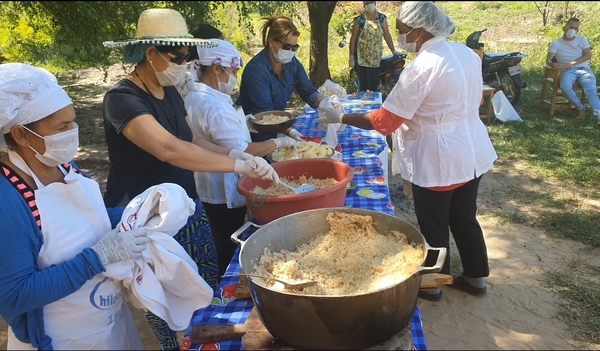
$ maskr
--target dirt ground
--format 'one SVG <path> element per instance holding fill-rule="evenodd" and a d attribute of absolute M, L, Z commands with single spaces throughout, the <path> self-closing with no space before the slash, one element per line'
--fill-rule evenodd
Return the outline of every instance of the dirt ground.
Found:
<path fill-rule="evenodd" d="M 525 225 L 498 222 L 490 213 L 500 210 L 509 213 L 517 209 L 535 215 L 544 209 L 532 206 L 524 208 L 517 199 L 528 192 L 560 191 L 578 197 L 577 189 L 567 189 L 558 184 L 531 179 L 520 173 L 518 167 L 509 170 L 497 167 L 482 178 L 479 196 L 479 217 L 487 242 L 491 274 L 487 279 L 488 293 L 485 297 L 478 298 L 443 286 L 444 299 L 440 302 L 418 301 L 423 317 L 425 335 L 430 349 L 577 349 L 582 347 L 581 340 L 558 316 L 559 296 L 549 289 L 547 272 L 567 271 L 569 264 L 581 262 L 600 268 L 600 250 L 591 248 L 578 242 L 551 237 L 541 230 Z M 101 99 L 107 88 L 123 75 L 122 69 L 114 66 L 109 72 L 109 82 L 102 82 L 102 73 L 95 70 L 81 71 L 74 86 L 67 87 L 68 91 L 75 98 L 82 145 L 75 161 L 104 187 L 108 168 L 101 121 Z M 405 198 L 400 175 L 390 177 L 389 186 L 397 216 L 417 226 L 412 200 Z M 160 349 L 142 314 L 133 310 L 146 350 Z M 6 324 L 0 320 L 0 349 L 6 349 Z M 580 205 L 590 206 L 600 210 L 600 204 L 589 201 Z M 458 261 L 457 250 L 452 246 L 451 253 L 453 260 Z M 584 348 L 600 350 L 600 345 L 585 344 Z M 580 201 L 585 202 L 585 197 L 580 197 Z"/>

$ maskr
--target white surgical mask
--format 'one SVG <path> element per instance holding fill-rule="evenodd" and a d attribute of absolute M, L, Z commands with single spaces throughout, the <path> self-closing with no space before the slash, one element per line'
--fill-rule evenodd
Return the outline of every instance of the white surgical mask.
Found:
<path fill-rule="evenodd" d="M 295 52 L 291 50 L 288 50 L 280 49 L 278 53 L 276 53 L 273 51 L 275 59 L 280 63 L 285 64 L 290 63 L 294 56 L 295 56 Z"/>
<path fill-rule="evenodd" d="M 218 84 L 218 90 L 223 93 L 228 95 L 232 94 L 236 86 L 237 86 L 238 80 L 235 76 L 231 74 L 222 66 L 221 67 L 228 75 L 228 80 L 226 83 L 222 82 L 219 79 Z"/>
<path fill-rule="evenodd" d="M 577 32 L 573 29 L 569 29 L 565 34 L 565 35 L 567 38 L 571 38 L 575 37 L 576 33 Z"/>
<path fill-rule="evenodd" d="M 376 5 L 374 4 L 369 4 L 365 6 L 366 12 L 371 13 L 375 11 L 376 7 Z"/>
<path fill-rule="evenodd" d="M 155 71 L 156 76 L 159 83 L 162 87 L 174 86 L 185 79 L 188 69 L 186 64 L 179 65 L 169 61 L 161 54 L 159 53 L 162 58 L 169 63 L 169 67 L 165 70 L 161 72 L 156 71 L 151 61 L 149 61 L 151 65 Z"/>
<path fill-rule="evenodd" d="M 417 46 L 416 41 L 411 43 L 407 43 L 406 40 L 407 35 L 411 33 L 414 29 L 414 27 L 412 30 L 407 33 L 398 35 L 398 43 L 399 45 L 404 51 L 412 53 L 416 53 L 417 51 Z"/>
<path fill-rule="evenodd" d="M 28 147 L 35 152 L 35 157 L 44 164 L 49 167 L 54 167 L 71 161 L 77 152 L 79 144 L 78 131 L 78 125 L 73 121 L 73 128 L 69 130 L 48 136 L 41 136 L 23 125 L 23 127 L 38 137 L 44 140 L 45 148 L 44 154 L 41 154 L 30 146 Z"/>

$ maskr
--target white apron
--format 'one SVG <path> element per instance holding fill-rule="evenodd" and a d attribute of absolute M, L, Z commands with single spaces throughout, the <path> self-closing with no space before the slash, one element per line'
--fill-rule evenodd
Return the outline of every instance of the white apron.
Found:
<path fill-rule="evenodd" d="M 122 283 L 98 274 L 75 292 L 43 307 L 45 331 L 52 339 L 52 345 L 55 350 L 66 349 L 79 349 L 122 350 L 143 349 L 136 326 L 125 300 Z M 97 243 L 102 236 L 111 230 L 110 221 L 104 205 L 98 183 L 74 172 L 73 166 L 65 176 L 65 183 L 59 182 L 44 186 L 17 153 L 9 151 L 9 157 L 12 163 L 34 179 L 38 188 L 34 193 L 42 225 L 43 242 L 38 258 L 38 264 L 41 269 L 72 259 L 84 249 Z M 32 345 L 20 342 L 9 327 L 7 349 L 22 349 L 35 350 Z"/>

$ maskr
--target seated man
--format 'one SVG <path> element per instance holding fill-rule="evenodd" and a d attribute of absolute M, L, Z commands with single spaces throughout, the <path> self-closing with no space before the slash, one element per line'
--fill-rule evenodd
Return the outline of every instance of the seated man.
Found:
<path fill-rule="evenodd" d="M 589 61 L 592 56 L 592 52 L 587 37 L 576 35 L 579 31 L 580 21 L 576 18 L 570 18 L 563 28 L 564 36 L 552 42 L 548 50 L 547 65 L 553 68 L 563 69 L 560 76 L 560 87 L 565 96 L 575 107 L 579 111 L 576 118 L 581 119 L 585 119 L 585 108 L 573 89 L 573 84 L 577 81 L 581 85 L 588 99 L 594 115 L 598 120 L 598 125 L 600 125 L 600 102 L 598 96 L 596 84 L 596 78 L 589 66 Z"/>

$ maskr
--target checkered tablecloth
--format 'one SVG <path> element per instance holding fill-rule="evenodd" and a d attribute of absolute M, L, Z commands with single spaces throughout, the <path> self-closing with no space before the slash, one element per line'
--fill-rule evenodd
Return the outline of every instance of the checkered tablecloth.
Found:
<path fill-rule="evenodd" d="M 387 148 L 384 137 L 378 133 L 347 126 L 343 132 L 338 133 L 338 141 L 340 145 L 343 161 L 353 167 L 356 189 L 347 196 L 345 205 L 360 208 L 373 210 L 394 215 L 394 208 L 392 204 L 388 187 L 384 177 L 384 171 L 378 155 Z M 213 298 L 211 305 L 194 313 L 191 321 L 181 346 L 183 350 L 217 349 L 224 350 L 243 350 L 241 339 L 218 342 L 219 345 L 199 345 L 191 344 L 189 334 L 193 326 L 199 324 L 244 324 L 253 307 L 252 299 L 235 299 L 235 292 L 237 285 L 238 277 L 224 277 Z M 315 110 L 305 108 L 293 127 L 304 135 L 314 138 L 325 138 L 325 132 L 318 129 L 313 120 L 318 117 Z M 414 350 L 427 350 L 426 340 L 423 330 L 420 310 L 417 305 L 413 316 L 410 321 Z M 380 104 L 362 104 L 346 104 L 346 111 L 366 111 L 380 107 Z M 227 270 L 226 275 L 232 275 L 240 272 L 238 248 Z M 251 227 L 244 232 L 242 239 L 247 238 L 255 230 Z"/>

